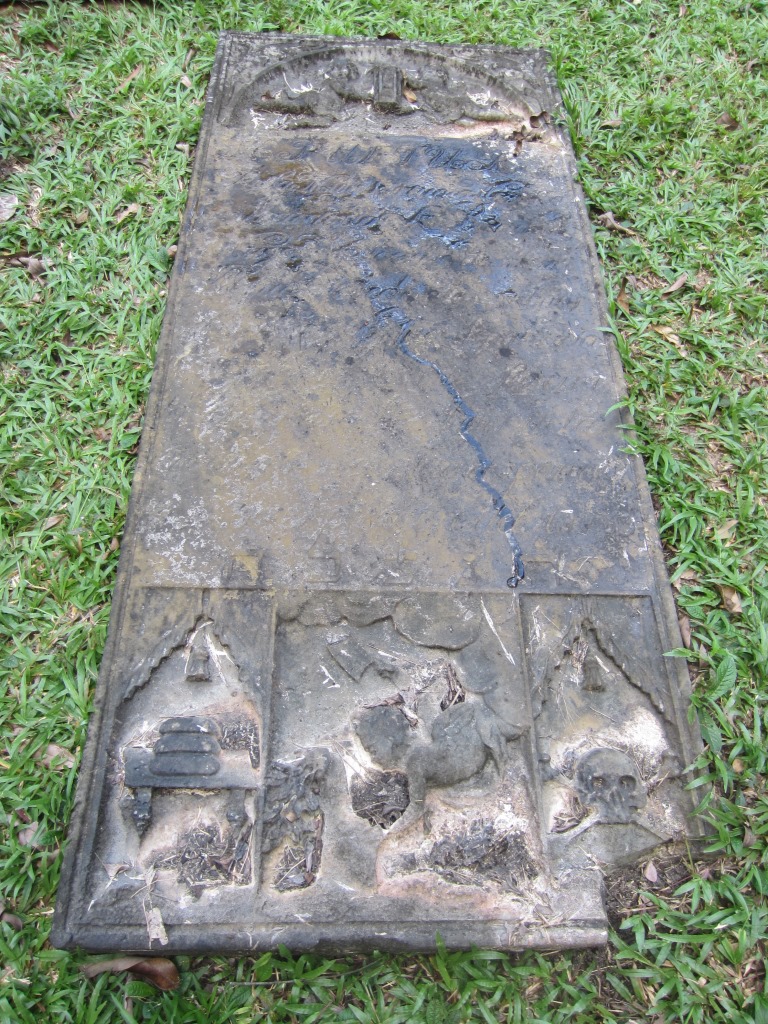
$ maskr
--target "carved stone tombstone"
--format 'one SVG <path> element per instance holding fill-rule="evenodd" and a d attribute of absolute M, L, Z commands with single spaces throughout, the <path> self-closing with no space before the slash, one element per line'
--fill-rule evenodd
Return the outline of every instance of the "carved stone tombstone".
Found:
<path fill-rule="evenodd" d="M 698 747 L 687 726 L 685 665 L 663 654 L 681 644 L 641 464 L 622 450 L 620 366 L 606 324 L 603 292 L 568 140 L 557 124 L 559 98 L 542 52 L 227 33 L 216 59 L 146 421 L 94 717 L 86 750 L 54 930 L 55 943 L 98 950 L 243 951 L 271 948 L 430 949 L 437 933 L 451 947 L 579 946 L 605 941 L 602 873 L 646 856 L 661 843 L 697 834 L 682 774 Z"/>

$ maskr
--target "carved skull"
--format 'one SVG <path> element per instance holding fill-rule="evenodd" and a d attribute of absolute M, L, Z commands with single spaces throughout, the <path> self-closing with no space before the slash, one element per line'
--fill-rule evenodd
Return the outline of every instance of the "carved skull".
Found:
<path fill-rule="evenodd" d="M 626 753 L 614 748 L 595 748 L 583 756 L 578 762 L 574 776 L 575 788 L 582 804 L 598 808 L 600 822 L 608 823 L 629 823 L 636 812 L 646 805 L 646 791 L 634 762 Z"/>

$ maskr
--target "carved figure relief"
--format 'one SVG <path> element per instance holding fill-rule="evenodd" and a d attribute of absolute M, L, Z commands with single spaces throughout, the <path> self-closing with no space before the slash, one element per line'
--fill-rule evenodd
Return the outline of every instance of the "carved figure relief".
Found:
<path fill-rule="evenodd" d="M 576 792 L 582 805 L 595 809 L 601 822 L 608 824 L 629 823 L 640 809 L 645 807 L 647 800 L 644 784 L 633 761 L 625 752 L 612 748 L 596 748 L 579 758 L 574 775 L 574 783 Z"/>
<path fill-rule="evenodd" d="M 544 810 L 553 855 L 566 861 L 586 859 L 619 864 L 684 830 L 686 810 L 678 787 L 669 785 L 680 776 L 683 767 L 676 749 L 676 734 L 667 712 L 666 676 L 661 651 L 647 639 L 653 636 L 647 618 L 650 603 L 641 598 L 570 598 L 550 597 L 527 601 L 524 616 L 527 651 L 531 668 L 538 756 L 543 786 Z M 641 629 L 645 641 L 637 640 Z"/>
<path fill-rule="evenodd" d="M 502 71 L 456 59 L 425 54 L 407 45 L 391 46 L 389 56 L 364 44 L 340 42 L 337 46 L 314 49 L 261 71 L 244 87 L 237 91 L 226 106 L 230 118 L 237 118 L 243 111 L 266 112 L 283 116 L 285 123 L 303 127 L 325 125 L 351 116 L 355 106 L 390 116 L 403 117 L 416 115 L 429 122 L 448 123 L 465 121 L 502 122 L 513 118 L 540 116 L 544 109 L 532 99 L 536 91 L 529 82 L 523 83 L 518 72 L 516 82 Z"/>
<path fill-rule="evenodd" d="M 490 758 L 501 776 L 507 741 L 519 739 L 526 726 L 503 722 L 487 707 L 481 704 L 461 702 L 442 710 L 433 720 L 428 741 L 410 741 L 408 726 L 399 726 L 402 733 L 394 743 L 389 724 L 379 732 L 365 717 L 357 719 L 356 730 L 364 747 L 374 761 L 385 768 L 402 767 L 408 785 L 409 801 L 407 809 L 392 827 L 400 831 L 410 826 L 424 813 L 424 804 L 428 789 L 451 786 L 468 781 L 480 773 Z M 405 717 L 393 709 L 393 716 L 405 724 Z M 376 725 L 383 724 L 379 715 Z M 389 708 L 373 709 L 388 712 Z"/>
<path fill-rule="evenodd" d="M 140 882 L 161 893 L 165 885 L 179 885 L 198 898 L 207 889 L 254 883 L 253 835 L 262 770 L 262 717 L 252 695 L 245 692 L 232 650 L 239 647 L 237 639 L 228 635 L 231 645 L 223 643 L 213 619 L 205 612 L 192 624 L 178 624 L 167 632 L 164 641 L 141 662 L 127 684 L 120 716 L 117 771 L 122 784 L 118 801 L 108 810 L 112 824 L 110 845 L 102 850 L 103 863 L 122 865 L 115 879 L 110 879 L 102 898 L 110 899 L 113 892 Z"/>
<path fill-rule="evenodd" d="M 530 729 L 521 676 L 514 669 L 489 610 L 476 599 L 430 594 L 396 597 L 327 594 L 285 606 L 280 615 L 276 651 L 276 676 L 280 689 L 275 754 L 267 778 L 264 834 L 264 884 L 283 892 L 326 884 L 323 865 L 327 857 L 335 880 L 342 870 L 350 887 L 388 889 L 423 872 L 456 884 L 489 884 L 494 875 L 489 836 L 497 836 L 504 875 L 512 859 L 530 865 L 538 861 L 535 843 L 521 828 L 499 822 L 500 797 L 519 808 L 518 823 L 532 799 L 527 741 Z M 417 853 L 428 835 L 435 854 Z M 479 826 L 478 808 L 487 810 Z M 354 865 L 348 862 L 354 844 Z"/>

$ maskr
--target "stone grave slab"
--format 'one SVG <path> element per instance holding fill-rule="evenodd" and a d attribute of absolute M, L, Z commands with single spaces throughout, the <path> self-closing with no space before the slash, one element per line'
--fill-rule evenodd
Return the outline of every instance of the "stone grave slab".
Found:
<path fill-rule="evenodd" d="M 688 679 L 684 664 L 663 655 L 681 643 L 641 463 L 624 452 L 621 367 L 607 325 L 603 289 L 568 138 L 558 125 L 559 97 L 543 51 L 225 33 L 218 49 L 144 428 L 109 633 L 79 786 L 54 927 L 54 943 L 93 950 L 252 951 L 272 948 L 429 950 L 439 934 L 449 947 L 577 947 L 606 941 L 602 874 L 647 857 L 658 846 L 698 834 L 683 773 L 699 747 L 687 724 Z"/>

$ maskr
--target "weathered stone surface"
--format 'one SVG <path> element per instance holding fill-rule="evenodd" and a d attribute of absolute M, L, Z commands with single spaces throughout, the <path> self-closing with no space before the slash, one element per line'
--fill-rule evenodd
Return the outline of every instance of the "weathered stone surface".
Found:
<path fill-rule="evenodd" d="M 686 723 L 686 668 L 663 654 L 680 643 L 641 465 L 622 451 L 620 366 L 609 335 L 599 275 L 567 138 L 556 126 L 558 97 L 542 52 L 225 34 L 219 48 L 148 410 L 107 644 L 54 928 L 55 942 L 94 949 L 253 950 L 271 947 L 429 949 L 438 931 L 449 946 L 514 947 L 593 944 L 606 938 L 601 873 L 645 856 L 661 843 L 697 834 L 681 775 L 697 749 Z"/>

